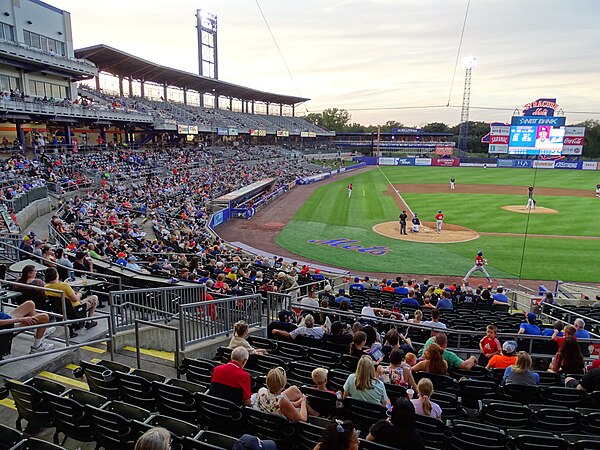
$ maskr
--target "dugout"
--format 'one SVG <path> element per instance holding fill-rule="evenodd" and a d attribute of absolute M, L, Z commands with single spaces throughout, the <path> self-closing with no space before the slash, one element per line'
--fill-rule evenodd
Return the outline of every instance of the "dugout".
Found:
<path fill-rule="evenodd" d="M 275 178 L 269 178 L 260 180 L 237 190 L 221 196 L 211 202 L 211 211 L 218 211 L 224 209 L 237 209 L 250 206 L 267 193 L 271 191 L 276 180 Z"/>

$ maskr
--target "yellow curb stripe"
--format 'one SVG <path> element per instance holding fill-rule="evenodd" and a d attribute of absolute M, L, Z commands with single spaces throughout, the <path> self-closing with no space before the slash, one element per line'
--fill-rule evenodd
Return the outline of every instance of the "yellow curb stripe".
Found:
<path fill-rule="evenodd" d="M 81 349 L 95 353 L 101 354 L 106 353 L 106 350 L 104 350 L 97 348 L 89 346 L 82 346 Z"/>
<path fill-rule="evenodd" d="M 141 348 L 140 351 L 141 354 L 158 358 L 174 362 L 174 353 L 170 352 L 155 350 Z M 136 352 L 136 348 L 129 346 L 124 346 L 124 350 L 131 352 Z"/>
<path fill-rule="evenodd" d="M 60 375 L 45 371 L 43 371 L 38 375 L 40 376 L 57 382 L 75 387 L 84 390 L 89 390 L 87 383 L 79 381 Z"/>
<path fill-rule="evenodd" d="M 16 410 L 16 406 L 13 400 L 8 398 L 5 399 L 1 400 L 0 401 L 0 405 L 7 407 L 11 409 Z"/>

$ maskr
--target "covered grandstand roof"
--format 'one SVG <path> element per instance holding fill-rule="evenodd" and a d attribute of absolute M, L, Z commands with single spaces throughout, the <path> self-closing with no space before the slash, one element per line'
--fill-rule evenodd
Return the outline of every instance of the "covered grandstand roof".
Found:
<path fill-rule="evenodd" d="M 213 89 L 216 94 L 223 96 L 269 103 L 292 105 L 310 100 L 306 98 L 270 93 L 225 82 L 157 64 L 103 44 L 93 46 L 75 50 L 75 57 L 89 60 L 96 64 L 100 71 L 104 71 L 117 76 L 128 77 L 145 81 L 198 91 L 205 93 L 212 93 Z"/>

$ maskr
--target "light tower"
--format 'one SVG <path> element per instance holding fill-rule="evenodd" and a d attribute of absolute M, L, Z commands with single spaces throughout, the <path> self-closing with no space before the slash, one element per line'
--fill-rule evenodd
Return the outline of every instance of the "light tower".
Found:
<path fill-rule="evenodd" d="M 463 96 L 463 100 L 461 112 L 461 119 L 458 144 L 460 153 L 467 152 L 468 146 L 468 126 L 469 116 L 470 94 L 472 70 L 477 66 L 477 60 L 473 57 L 468 57 L 464 59 L 464 66 L 466 70 Z"/>
<path fill-rule="evenodd" d="M 199 75 L 208 77 L 218 79 L 218 57 L 217 34 L 217 16 L 210 13 L 203 14 L 199 8 L 196 12 L 198 44 L 198 53 Z"/>

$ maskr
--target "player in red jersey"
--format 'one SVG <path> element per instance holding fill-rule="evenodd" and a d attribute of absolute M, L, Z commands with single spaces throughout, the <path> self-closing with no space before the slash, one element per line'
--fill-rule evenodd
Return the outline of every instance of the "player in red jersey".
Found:
<path fill-rule="evenodd" d="M 437 233 L 440 234 L 442 230 L 444 215 L 442 212 L 442 210 L 439 210 L 437 214 L 435 216 L 437 228 Z"/>
<path fill-rule="evenodd" d="M 479 251 L 476 256 L 474 265 L 465 276 L 463 280 L 465 282 L 467 282 L 469 278 L 475 271 L 479 271 L 483 273 L 487 278 L 489 283 L 492 283 L 492 279 L 484 266 L 487 264 L 487 260 L 483 258 L 483 252 Z"/>

